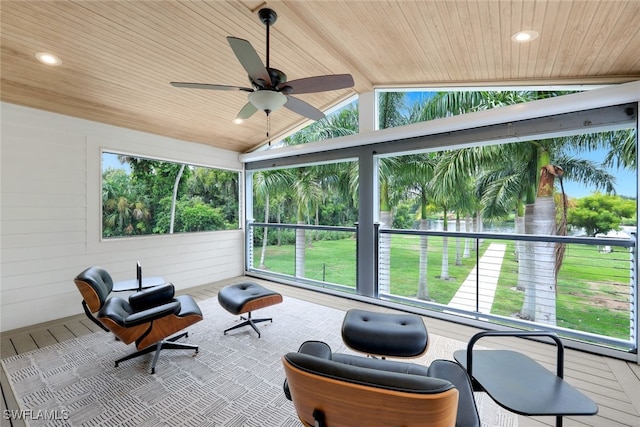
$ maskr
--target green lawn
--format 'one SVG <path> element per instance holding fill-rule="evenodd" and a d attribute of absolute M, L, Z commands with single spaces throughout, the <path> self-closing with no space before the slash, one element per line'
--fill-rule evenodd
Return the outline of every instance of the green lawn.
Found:
<path fill-rule="evenodd" d="M 620 249 L 616 252 L 600 253 L 596 246 L 578 245 L 567 245 L 563 264 L 559 274 L 557 288 L 557 326 L 616 338 L 629 339 L 630 307 L 628 302 L 630 262 L 629 256 Z M 524 293 L 516 290 L 518 265 L 513 242 L 508 242 L 493 306 L 492 313 L 509 317 L 519 312 L 523 303 Z"/>
<path fill-rule="evenodd" d="M 356 283 L 356 239 L 341 239 L 339 240 L 325 240 L 313 241 L 306 246 L 305 261 L 305 278 L 348 286 L 355 289 Z M 295 268 L 295 245 L 285 245 L 279 246 L 271 245 L 267 247 L 265 258 L 265 268 L 270 271 L 294 276 Z M 258 267 L 262 247 L 255 247 L 254 252 L 254 266 Z"/>
<path fill-rule="evenodd" d="M 630 264 L 629 256 L 620 249 L 616 252 L 600 253 L 595 246 L 569 245 L 566 250 L 564 262 L 558 278 L 557 307 L 557 326 L 628 340 L 630 308 L 628 301 Z M 312 241 L 306 248 L 305 278 L 356 288 L 356 239 L 348 238 L 339 240 L 326 240 Z M 456 238 L 449 238 L 449 280 L 442 280 L 441 273 L 443 238 L 430 235 L 428 242 L 428 287 L 430 300 L 447 305 L 476 264 L 476 254 L 473 250 L 470 257 L 461 259 L 461 265 L 455 265 Z M 390 272 L 391 278 L 391 293 L 395 295 L 416 298 L 418 285 L 420 240 L 418 236 L 394 235 L 392 239 Z M 507 245 L 492 310 L 493 314 L 512 317 L 519 313 L 522 306 L 524 293 L 516 290 L 518 265 L 513 241 L 498 241 Z M 294 245 L 267 246 L 265 258 L 266 270 L 294 276 Z M 254 266 L 258 266 L 262 248 L 257 246 L 254 250 Z M 481 244 L 481 255 L 491 242 L 487 240 Z M 460 239 L 460 250 L 464 250 L 464 239 Z"/>

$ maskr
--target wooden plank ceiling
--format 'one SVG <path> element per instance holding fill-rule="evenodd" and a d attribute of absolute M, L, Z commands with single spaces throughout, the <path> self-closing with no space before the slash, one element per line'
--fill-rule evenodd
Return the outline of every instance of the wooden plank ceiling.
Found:
<path fill-rule="evenodd" d="M 300 95 L 301 99 L 320 109 L 325 109 L 356 93 L 367 92 L 378 86 L 431 86 L 527 84 L 536 83 L 619 82 L 640 79 L 640 1 L 549 1 L 531 0 L 509 1 L 258 1 L 23 1 L 1 0 L 1 101 L 13 103 L 242 152 L 250 151 L 266 141 L 267 119 L 261 111 L 239 126 L 231 122 L 247 100 L 247 93 L 180 89 L 169 86 L 170 80 L 249 86 L 248 79 L 225 38 L 230 35 L 249 40 L 265 62 L 265 28 L 256 14 L 261 7 L 270 7 L 278 13 L 278 19 L 271 31 L 271 66 L 285 72 L 289 80 L 324 74 L 351 73 L 355 80 L 355 89 Z M 271 134 L 278 136 L 304 123 L 305 119 L 283 108 L 271 114 Z M 535 30 L 541 35 L 531 43 L 515 44 L 510 38 L 517 30 Z M 56 53 L 63 64 L 53 67 L 36 62 L 34 54 L 41 51 Z"/>

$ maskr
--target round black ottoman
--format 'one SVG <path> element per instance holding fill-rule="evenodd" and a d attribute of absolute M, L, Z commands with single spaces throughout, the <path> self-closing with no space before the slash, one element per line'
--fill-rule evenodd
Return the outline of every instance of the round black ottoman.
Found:
<path fill-rule="evenodd" d="M 259 337 L 261 336 L 260 332 L 255 324 L 256 323 L 273 320 L 271 318 L 255 319 L 251 318 L 251 312 L 255 310 L 283 302 L 282 295 L 276 292 L 270 290 L 254 282 L 242 282 L 224 287 L 218 293 L 218 301 L 223 308 L 232 314 L 239 315 L 246 313 L 248 317 L 240 316 L 245 321 L 225 330 L 224 334 L 231 330 L 249 325 L 255 330 Z"/>
<path fill-rule="evenodd" d="M 428 336 L 426 328 L 420 316 L 407 314 L 383 313 L 372 312 L 358 309 L 351 309 L 346 313 L 342 326 L 342 337 L 345 344 L 354 350 L 373 355 L 393 357 L 418 357 L 426 352 L 428 345 Z"/>

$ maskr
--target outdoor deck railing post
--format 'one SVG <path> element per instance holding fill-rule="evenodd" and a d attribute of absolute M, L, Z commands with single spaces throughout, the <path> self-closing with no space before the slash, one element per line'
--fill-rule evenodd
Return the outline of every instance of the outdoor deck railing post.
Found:
<path fill-rule="evenodd" d="M 379 298 L 379 270 L 380 264 L 379 260 L 380 250 L 380 228 L 381 224 L 378 222 L 374 222 L 374 235 L 375 233 L 374 242 L 375 242 L 374 251 L 374 298 Z"/>
<path fill-rule="evenodd" d="M 359 251 L 359 224 L 360 223 L 356 222 L 354 223 L 355 229 L 356 250 L 355 271 L 355 277 L 356 293 L 359 293 L 360 290 L 358 289 L 360 285 L 359 278 L 359 255 L 358 257 Z"/>
<path fill-rule="evenodd" d="M 247 219 L 246 223 L 245 246 L 245 256 L 246 258 L 245 263 L 247 271 L 253 267 L 253 246 L 254 248 L 253 241 L 253 229 L 252 223 L 255 221 L 252 219 Z"/>
<path fill-rule="evenodd" d="M 635 244 L 629 249 L 631 261 L 630 281 L 630 295 L 629 297 L 631 302 L 630 313 L 630 340 L 633 342 L 637 342 L 637 330 L 640 325 L 637 314 L 638 306 L 638 286 L 636 276 L 638 265 L 638 260 L 636 250 L 636 246 Z M 629 234 L 635 243 L 637 240 L 637 235 L 636 231 Z"/>
<path fill-rule="evenodd" d="M 476 249 L 476 302 L 475 300 L 476 306 L 476 312 L 479 313 L 479 302 L 480 280 L 480 239 L 476 237 L 476 245 L 475 243 Z"/>
<path fill-rule="evenodd" d="M 638 345 L 638 286 L 636 279 L 638 258 L 635 250 L 637 234 L 633 233 L 631 238 L 598 238 L 574 236 L 522 235 L 506 233 L 486 233 L 456 232 L 429 230 L 387 229 L 374 221 L 372 233 L 374 240 L 369 254 L 366 259 L 355 258 L 356 294 L 377 298 L 394 303 L 407 304 L 431 311 L 437 316 L 440 311 L 450 312 L 492 323 L 508 324 L 514 327 L 529 328 L 533 327 L 555 332 L 572 339 L 589 343 L 595 341 L 600 345 L 611 346 L 606 351 L 617 352 L 621 349 L 630 349 L 635 352 Z M 508 241 L 541 242 L 591 246 L 597 249 L 600 244 L 627 250 L 629 252 L 611 261 L 625 264 L 612 267 L 625 272 L 608 278 L 624 289 L 611 292 L 619 298 L 607 300 L 614 304 L 621 303 L 629 307 L 629 311 L 622 320 L 622 325 L 629 325 L 629 337 L 623 337 L 608 335 L 548 324 L 537 323 L 529 319 L 492 313 L 490 309 L 486 311 L 484 301 L 481 307 L 480 294 L 481 286 L 485 286 L 483 292 L 487 295 L 488 290 L 495 291 L 484 278 L 481 285 L 481 239 Z M 475 280 L 475 286 L 470 283 L 466 297 L 467 304 L 447 306 L 434 301 L 423 301 L 410 296 L 394 295 L 390 292 L 380 290 L 381 282 L 380 269 L 384 267 L 379 259 L 382 251 L 381 237 L 389 237 L 393 235 L 419 236 L 455 236 L 461 238 L 469 238 L 476 246 L 475 273 L 472 269 L 467 277 L 471 282 Z M 246 257 L 245 264 L 250 273 L 267 276 L 271 278 L 300 282 L 306 286 L 317 286 L 335 291 L 351 293 L 355 290 L 349 284 L 328 282 L 326 276 L 319 280 L 304 278 L 297 278 L 285 273 L 253 266 L 253 238 L 256 227 L 287 229 L 325 230 L 335 232 L 343 232 L 355 237 L 356 254 L 362 246 L 359 223 L 352 227 L 303 225 L 295 224 L 265 223 L 246 220 Z M 486 275 L 497 255 L 490 251 L 491 259 L 484 262 L 482 274 Z M 361 284 L 358 280 L 363 273 L 367 276 L 367 282 Z M 588 256 L 581 264 L 593 263 L 593 259 Z M 366 263 L 366 269 L 360 270 L 359 263 Z M 474 300 L 469 294 L 473 292 L 474 286 L 476 295 Z"/>

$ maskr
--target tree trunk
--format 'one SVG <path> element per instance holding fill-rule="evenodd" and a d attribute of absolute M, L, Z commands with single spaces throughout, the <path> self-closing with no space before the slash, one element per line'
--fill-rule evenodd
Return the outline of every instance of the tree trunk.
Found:
<path fill-rule="evenodd" d="M 464 258 L 470 258 L 471 246 L 471 239 L 469 238 L 465 238 L 464 245 L 463 259 Z M 472 230 L 472 222 L 470 214 L 466 214 L 468 215 L 465 215 L 465 231 L 469 234 Z"/>
<path fill-rule="evenodd" d="M 514 222 L 515 234 L 525 234 L 525 214 L 522 203 L 519 200 L 516 204 L 516 213 Z M 525 251 L 525 242 L 521 240 L 515 240 L 515 256 L 518 263 L 519 269 L 521 260 Z M 520 274 L 518 277 L 518 282 L 516 288 L 519 291 L 524 292 L 525 287 L 520 284 Z"/>
<path fill-rule="evenodd" d="M 555 253 L 555 244 L 548 242 L 534 242 L 535 276 L 535 322 L 542 323 L 556 325 L 556 308 Z M 536 234 L 547 234 L 551 235 L 555 234 L 555 204 L 553 196 L 538 196 L 534 205 L 533 222 Z"/>
<path fill-rule="evenodd" d="M 378 292 L 388 294 L 391 292 L 390 285 L 390 272 L 391 238 L 391 234 L 380 234 L 379 249 L 379 264 L 378 279 L 379 287 Z M 392 215 L 390 211 L 380 211 L 380 229 L 385 228 L 387 229 L 391 228 L 392 220 Z"/>
<path fill-rule="evenodd" d="M 428 288 L 428 282 L 427 278 L 428 274 L 428 236 L 422 235 L 420 238 L 419 270 L 418 294 L 416 298 L 424 300 L 430 300 Z M 428 225 L 427 220 L 423 218 L 420 220 L 419 227 L 420 230 L 428 230 Z"/>
<path fill-rule="evenodd" d="M 555 243 L 547 242 L 535 242 L 535 260 L 536 268 L 535 273 L 536 299 L 535 322 L 556 325 L 556 267 L 557 263 Z M 543 235 L 555 235 L 557 230 L 556 223 L 556 213 L 554 195 L 554 182 L 556 177 L 562 177 L 563 169 L 548 163 L 548 153 L 540 170 L 540 179 L 533 213 L 535 233 Z"/>
<path fill-rule="evenodd" d="M 277 245 L 279 248 L 282 244 L 282 230 L 283 229 L 279 228 L 277 230 Z M 281 224 L 281 208 L 278 208 L 277 213 L 276 223 Z"/>
<path fill-rule="evenodd" d="M 442 238 L 442 244 L 441 267 L 441 271 L 440 278 L 443 280 L 449 280 L 449 269 L 448 246 L 448 237 L 444 236 Z M 443 223 L 443 231 L 448 231 L 448 222 L 447 211 L 445 208 L 444 212 Z"/>
<path fill-rule="evenodd" d="M 265 226 L 263 232 L 263 238 L 261 255 L 260 257 L 259 268 L 264 269 L 265 267 L 264 263 L 267 243 L 268 239 L 268 227 Z M 270 203 L 268 194 L 266 194 L 265 199 L 264 220 L 265 224 L 269 222 L 269 203 Z"/>
<path fill-rule="evenodd" d="M 535 303 L 536 299 L 534 278 L 535 280 L 535 242 L 525 241 L 522 244 L 522 251 L 519 257 L 518 268 L 518 283 L 517 288 L 524 290 L 524 297 L 523 306 L 520 314 L 523 319 L 533 320 L 535 317 Z M 533 219 L 534 204 L 527 204 L 525 208 L 524 225 L 524 234 L 533 234 L 535 231 Z"/>
<path fill-rule="evenodd" d="M 315 211 L 315 225 L 318 226 L 319 226 L 319 205 L 317 205 Z M 319 230 L 315 230 L 314 237 L 314 239 L 312 240 L 318 241 L 320 238 L 319 234 Z"/>
<path fill-rule="evenodd" d="M 477 210 L 475 218 L 476 232 L 481 234 L 484 230 L 483 225 L 483 219 L 482 214 L 479 210 L 478 212 Z M 476 239 L 475 251 L 479 251 L 484 239 L 477 238 L 479 239 Z"/>
<path fill-rule="evenodd" d="M 514 222 L 514 227 L 516 234 L 524 234 L 524 224 L 525 206 L 519 199 L 516 203 L 516 216 Z M 520 253 L 524 251 L 524 246 L 522 240 L 516 240 L 516 261 L 520 260 Z"/>
<path fill-rule="evenodd" d="M 295 250 L 295 277 L 305 277 L 305 260 L 306 240 L 306 236 L 305 229 L 296 229 Z M 302 212 L 301 208 L 298 208 L 298 216 L 297 225 L 303 225 L 305 224 L 303 212 Z"/>
<path fill-rule="evenodd" d="M 174 184 L 172 199 L 171 213 L 170 218 L 170 227 L 169 234 L 173 234 L 174 230 L 175 215 L 175 211 L 177 202 L 177 194 L 180 180 L 183 174 L 185 166 L 183 163 L 176 177 Z"/>
<path fill-rule="evenodd" d="M 460 237 L 456 237 L 455 243 L 456 247 L 456 251 L 455 264 L 456 266 L 460 266 L 462 265 L 461 256 L 461 246 Z M 460 217 L 459 213 L 456 213 L 456 231 L 459 232 L 461 231 L 461 224 Z"/>
<path fill-rule="evenodd" d="M 516 234 L 525 234 L 525 220 L 524 216 L 517 215 L 514 222 L 514 228 Z M 515 250 L 516 260 L 519 261 L 520 255 L 524 250 L 523 241 L 517 240 L 515 243 Z"/>

